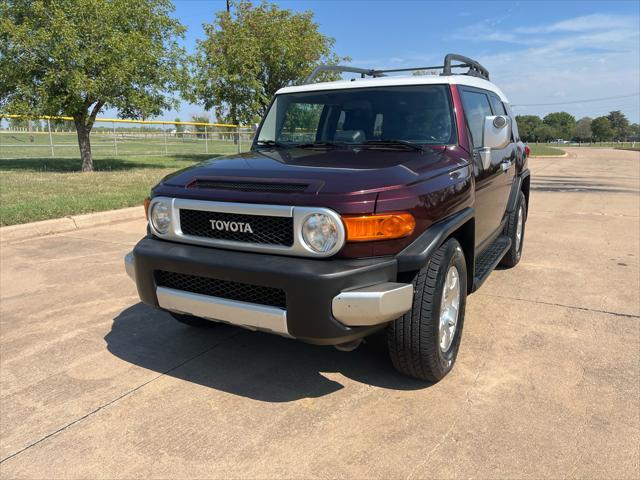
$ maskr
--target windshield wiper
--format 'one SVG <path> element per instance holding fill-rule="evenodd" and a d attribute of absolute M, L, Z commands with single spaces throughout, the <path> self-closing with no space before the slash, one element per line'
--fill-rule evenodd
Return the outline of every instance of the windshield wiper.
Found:
<path fill-rule="evenodd" d="M 404 140 L 396 139 L 382 139 L 378 140 L 369 140 L 363 143 L 363 145 L 380 146 L 390 145 L 397 146 L 404 146 L 419 151 L 423 152 L 424 150 L 423 146 L 419 144 L 412 142 Z"/>
<path fill-rule="evenodd" d="M 257 145 L 262 146 L 274 147 L 283 148 L 290 148 L 290 145 L 286 144 L 273 140 L 258 140 L 256 143 Z"/>
<path fill-rule="evenodd" d="M 328 141 L 317 141 L 313 142 L 293 145 L 296 148 L 303 148 L 326 147 L 331 147 L 335 148 L 342 147 L 346 145 L 345 143 L 339 143 Z"/>

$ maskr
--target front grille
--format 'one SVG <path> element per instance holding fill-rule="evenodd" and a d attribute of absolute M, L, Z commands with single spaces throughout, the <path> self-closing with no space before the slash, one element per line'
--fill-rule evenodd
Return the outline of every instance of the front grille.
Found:
<path fill-rule="evenodd" d="M 289 217 L 280 217 L 212 212 L 186 209 L 180 209 L 180 223 L 182 232 L 187 235 L 215 239 L 262 244 L 289 246 L 293 245 L 293 219 Z M 245 226 L 250 225 L 250 232 Z M 225 226 L 224 222 L 228 222 Z"/>
<path fill-rule="evenodd" d="M 286 309 L 286 299 L 285 292 L 278 288 L 258 286 L 236 282 L 165 271 L 155 271 L 156 285 L 163 287 L 231 300 L 241 301 L 251 303 L 276 307 Z"/>
<path fill-rule="evenodd" d="M 227 190 L 232 190 L 248 192 L 269 193 L 290 193 L 303 192 L 308 188 L 309 184 L 279 183 L 238 182 L 200 179 L 190 184 L 188 188 Z"/>

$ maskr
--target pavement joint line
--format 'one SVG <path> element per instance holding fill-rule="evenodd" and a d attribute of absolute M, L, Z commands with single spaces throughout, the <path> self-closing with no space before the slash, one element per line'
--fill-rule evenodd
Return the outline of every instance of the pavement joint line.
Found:
<path fill-rule="evenodd" d="M 423 461 L 422 461 L 417 465 L 412 470 L 406 478 L 406 480 L 411 480 L 415 473 L 419 471 L 423 466 L 427 464 L 430 459 L 432 454 L 436 452 L 448 439 L 464 413 L 468 410 L 470 402 L 469 395 L 471 391 L 475 388 L 482 371 L 486 365 L 486 361 L 484 361 L 477 370 L 474 380 L 465 393 L 465 403 L 460 416 L 456 416 L 456 417 L 447 431 L 432 449 L 427 454 Z"/>
<path fill-rule="evenodd" d="M 629 318 L 639 318 L 640 320 L 640 315 L 622 313 L 603 310 L 588 308 L 556 303 L 550 302 L 512 297 L 491 294 L 481 293 L 476 293 L 476 295 L 481 296 L 485 296 L 504 299 L 511 300 L 540 304 L 551 306 L 563 307 L 564 308 L 579 310 L 597 313 L 602 313 L 615 316 L 619 316 Z"/>
<path fill-rule="evenodd" d="M 237 336 L 244 332 L 239 331 L 227 337 L 226 337 L 208 348 L 178 364 L 155 376 L 149 380 L 124 393 L 112 400 L 98 407 L 84 415 L 72 421 L 15 452 L 0 460 L 0 465 L 52 437 L 62 432 L 85 419 L 114 404 L 120 400 L 132 394 L 158 379 L 165 376 L 192 361 L 206 354 L 221 345 L 228 340 Z"/>

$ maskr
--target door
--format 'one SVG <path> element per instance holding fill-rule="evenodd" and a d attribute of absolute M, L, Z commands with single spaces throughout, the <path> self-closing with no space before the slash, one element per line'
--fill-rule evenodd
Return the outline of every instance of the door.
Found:
<path fill-rule="evenodd" d="M 513 140 L 503 149 L 494 149 L 490 151 L 490 162 L 487 168 L 484 167 L 480 152 L 483 146 L 484 121 L 487 116 L 507 114 L 504 107 L 497 96 L 491 92 L 475 88 L 465 87 L 460 90 L 465 115 L 473 142 L 474 154 L 475 196 L 476 221 L 475 226 L 476 233 L 475 246 L 482 246 L 497 233 L 506 210 L 509 197 L 514 178 L 515 164 L 515 145 Z M 492 94 L 495 98 L 493 107 L 491 99 Z M 499 109 L 498 103 L 503 108 Z"/>

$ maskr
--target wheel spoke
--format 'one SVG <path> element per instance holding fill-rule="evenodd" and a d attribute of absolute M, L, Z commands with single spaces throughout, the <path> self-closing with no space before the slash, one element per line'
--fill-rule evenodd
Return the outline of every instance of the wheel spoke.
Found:
<path fill-rule="evenodd" d="M 439 338 L 441 351 L 445 352 L 449 350 L 454 339 L 457 327 L 458 315 L 461 294 L 460 289 L 459 273 L 456 267 L 452 265 L 447 270 L 443 284 L 440 313 L 439 326 Z"/>

